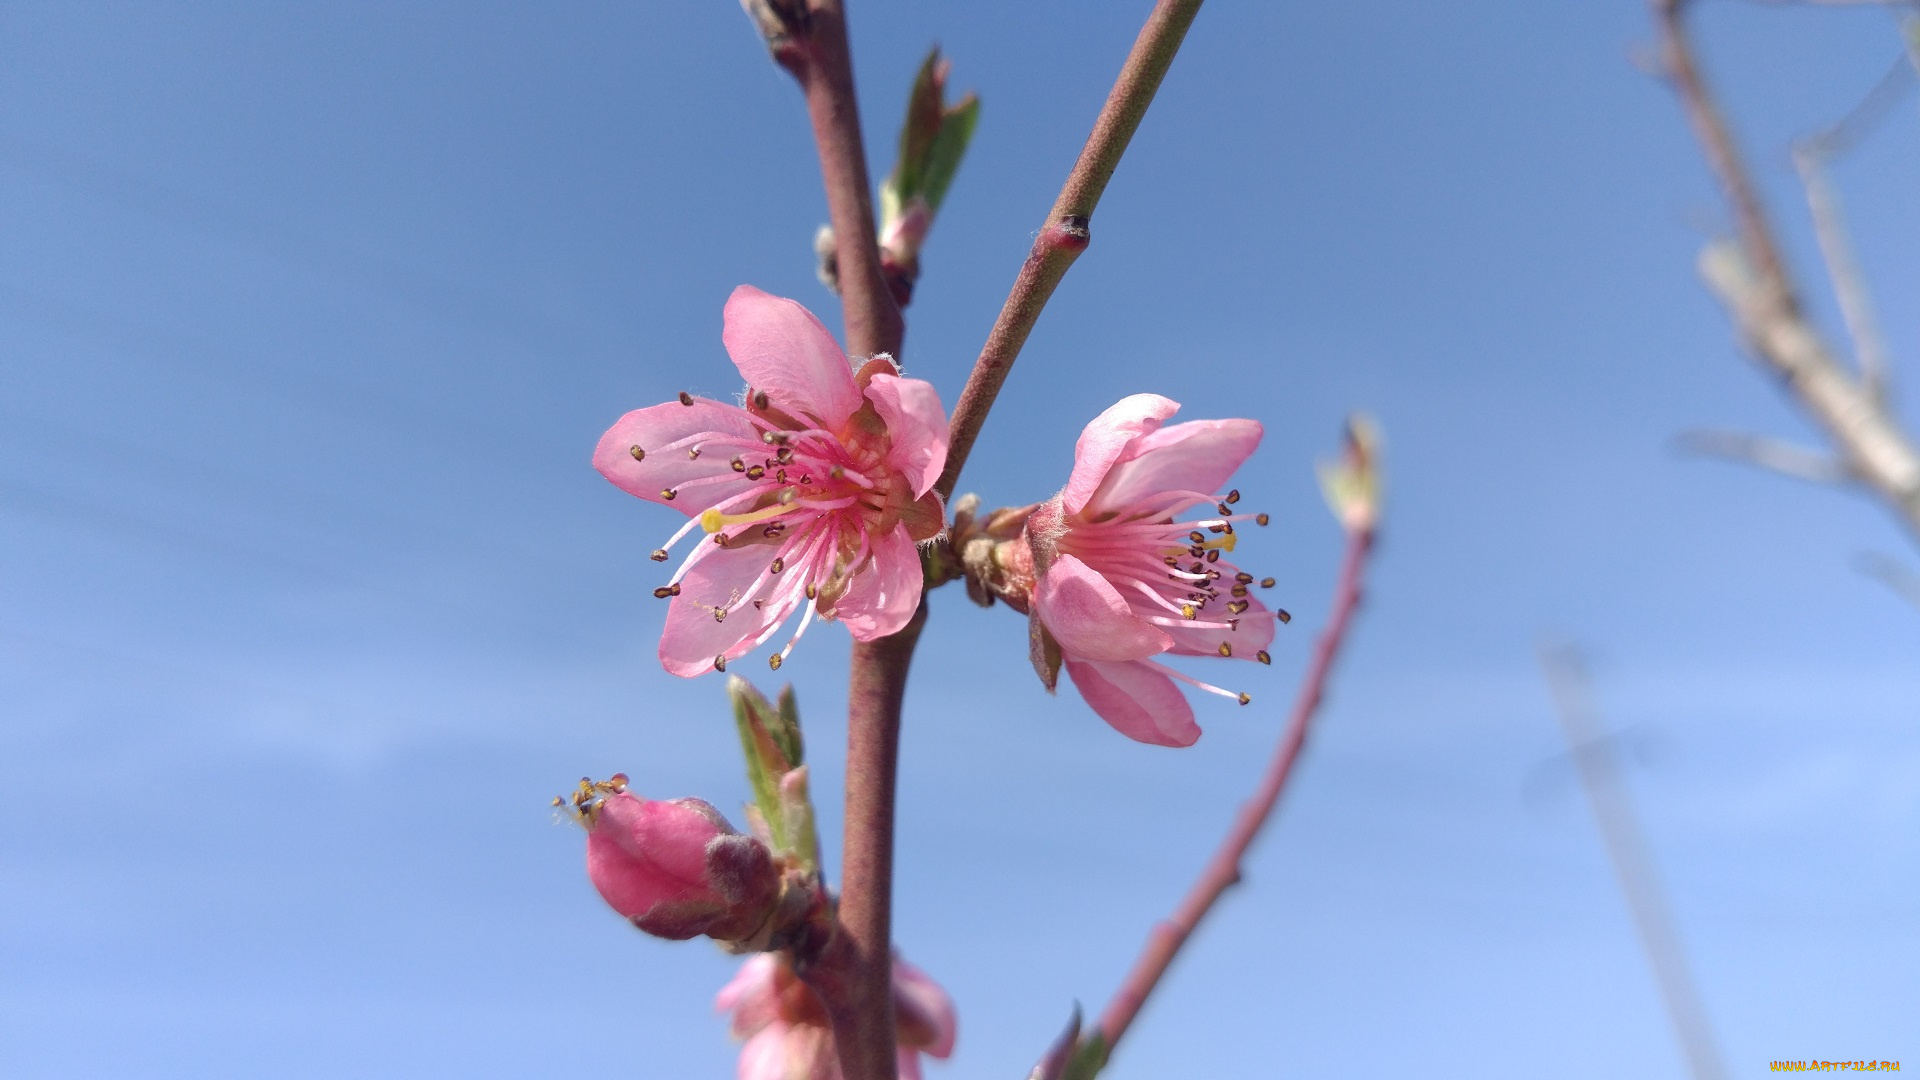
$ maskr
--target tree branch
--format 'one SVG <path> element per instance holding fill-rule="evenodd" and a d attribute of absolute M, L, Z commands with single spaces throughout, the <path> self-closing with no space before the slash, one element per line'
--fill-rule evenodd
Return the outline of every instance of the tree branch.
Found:
<path fill-rule="evenodd" d="M 1748 464 L 1793 478 L 1819 484 L 1840 485 L 1855 479 L 1841 462 L 1822 452 L 1759 436 L 1723 431 L 1694 431 L 1684 433 L 1675 440 L 1675 448 L 1683 452 Z"/>
<path fill-rule="evenodd" d="M 1735 213 L 1738 244 L 1711 244 L 1701 256 L 1700 273 L 1725 306 L 1756 355 L 1782 380 L 1786 389 L 1825 432 L 1852 472 L 1878 493 L 1920 539 L 1920 451 L 1868 390 L 1849 376 L 1810 327 L 1801 308 L 1760 200 L 1696 64 L 1682 15 L 1683 0 L 1651 0 L 1661 36 L 1662 59 L 1708 161 Z"/>
<path fill-rule="evenodd" d="M 984 346 L 952 415 L 946 467 L 935 488 L 943 498 L 950 498 L 982 425 L 1011 367 L 1054 290 L 1075 259 L 1090 244 L 1090 219 L 1106 186 L 1172 62 L 1201 4 L 1201 0 L 1159 0 L 1143 27 L 1081 153 L 1047 217 Z"/>
<path fill-rule="evenodd" d="M 1568 742 L 1592 803 L 1600 831 L 1695 1080 L 1719 1080 L 1727 1076 L 1703 1004 L 1686 965 L 1680 939 L 1664 901 L 1659 879 L 1623 787 L 1614 747 L 1590 701 L 1586 677 L 1578 654 L 1568 648 L 1541 648 L 1541 661 Z"/>
<path fill-rule="evenodd" d="M 1322 699 L 1332 669 L 1362 595 L 1363 570 L 1375 538 L 1372 526 L 1351 529 L 1329 622 L 1317 640 L 1314 653 L 1295 702 L 1287 728 L 1257 789 L 1241 808 L 1230 831 L 1174 913 L 1153 930 L 1139 958 L 1102 1013 L 1097 1027 L 1109 1050 L 1122 1038 L 1186 941 L 1223 893 L 1241 879 L 1240 863 L 1276 807 L 1307 736 L 1308 728 Z"/>

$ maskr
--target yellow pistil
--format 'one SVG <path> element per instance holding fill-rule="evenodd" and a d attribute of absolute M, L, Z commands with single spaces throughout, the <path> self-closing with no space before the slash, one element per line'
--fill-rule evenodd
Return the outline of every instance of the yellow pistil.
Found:
<path fill-rule="evenodd" d="M 788 508 L 779 502 L 761 509 L 741 514 L 724 514 L 713 508 L 703 511 L 699 519 L 702 529 L 709 534 L 718 533 L 728 526 L 755 522 L 778 516 Z"/>

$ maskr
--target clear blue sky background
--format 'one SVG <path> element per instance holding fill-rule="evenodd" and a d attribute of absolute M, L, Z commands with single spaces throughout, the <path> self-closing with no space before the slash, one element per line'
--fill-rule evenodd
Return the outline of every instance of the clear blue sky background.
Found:
<path fill-rule="evenodd" d="M 737 388 L 719 341 L 721 303 L 741 281 L 802 299 L 838 326 L 808 250 L 824 208 L 799 98 L 730 1 L 699 4 L 8 4 L 0 8 L 0 1072 L 8 1077 L 730 1076 L 734 1051 L 708 1002 L 735 963 L 706 945 L 647 941 L 599 904 L 546 800 L 581 775 L 627 770 L 644 791 L 739 805 L 746 792 L 718 678 L 673 679 L 654 660 L 662 569 L 643 557 L 680 519 L 607 486 L 587 457 L 614 417 L 687 388 L 719 396 Z M 1079 999 L 1095 1009 L 1211 847 L 1265 758 L 1330 591 L 1340 540 L 1310 476 L 1350 407 L 1376 412 L 1390 437 L 1391 511 L 1369 606 L 1282 815 L 1116 1061 L 1113 1078 L 1230 1076 L 1677 1077 L 1684 1067 L 1552 714 L 1533 648 L 1549 632 L 1590 648 L 1600 704 L 1635 753 L 1630 782 L 1726 1059 L 1745 1078 L 1775 1058 L 1920 1058 L 1920 613 L 1849 566 L 1862 550 L 1920 558 L 1868 501 L 1669 452 L 1674 434 L 1701 425 L 1810 436 L 1743 356 L 1691 266 L 1722 214 L 1671 98 L 1631 60 L 1650 35 L 1640 3 L 1450 2 L 1208 5 L 1098 213 L 1094 240 L 1034 334 L 963 484 L 997 504 L 1040 499 L 1062 483 L 1079 425 L 1127 392 L 1166 392 L 1192 416 L 1253 415 L 1270 433 L 1237 484 L 1276 520 L 1248 556 L 1295 614 L 1268 669 L 1232 667 L 1253 708 L 1200 702 L 1205 738 L 1189 752 L 1134 746 L 1030 676 L 1019 619 L 939 594 L 908 702 L 898 891 L 900 943 L 959 999 L 960 1056 L 936 1076 L 1019 1077 Z M 1132 3 L 852 5 L 868 139 L 884 172 L 909 75 L 934 40 L 986 102 L 975 146 L 931 239 L 905 360 L 951 401 L 1145 11 Z M 1811 279 L 1813 250 L 1783 149 L 1855 104 L 1898 54 L 1887 14 L 1718 3 L 1703 10 L 1704 49 Z M 1919 106 L 1913 96 L 1837 170 L 1908 386 L 1920 392 Z M 837 839 L 846 635 L 825 627 L 788 664 L 807 714 L 827 829 Z"/>

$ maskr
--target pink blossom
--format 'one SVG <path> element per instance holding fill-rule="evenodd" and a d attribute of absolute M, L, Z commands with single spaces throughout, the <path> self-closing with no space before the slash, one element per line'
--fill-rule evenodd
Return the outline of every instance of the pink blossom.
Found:
<path fill-rule="evenodd" d="M 1113 727 L 1137 741 L 1170 746 L 1190 746 L 1201 734 L 1177 681 L 1247 703 L 1248 696 L 1203 683 L 1151 658 L 1164 653 L 1267 661 L 1277 615 L 1249 594 L 1255 579 L 1223 557 L 1236 547 L 1235 523 L 1268 519 L 1235 511 L 1239 493 L 1214 494 L 1259 444 L 1263 428 L 1249 419 L 1193 421 L 1161 427 L 1180 406 L 1167 398 L 1144 394 L 1125 398 L 1088 424 L 1077 443 L 1075 465 L 1065 489 L 1029 517 L 1026 533 L 1037 579 L 1031 606 L 1036 665 L 1050 687 L 1060 661 L 1086 701 Z M 1175 521 L 1176 514 L 1202 502 L 1215 512 L 1198 520 Z"/>
<path fill-rule="evenodd" d="M 648 800 L 629 793 L 625 775 L 617 774 L 608 782 L 583 781 L 573 800 L 573 812 L 588 832 L 586 850 L 589 879 L 606 902 L 644 932 L 678 940 L 705 934 L 723 940 L 744 940 L 762 928 L 773 913 L 780 879 L 770 852 L 759 839 L 737 833 L 715 808 L 700 799 Z"/>
<path fill-rule="evenodd" d="M 725 307 L 723 342 L 748 385 L 742 406 L 681 393 L 679 400 L 627 413 L 600 438 L 593 464 L 604 476 L 630 494 L 680 510 L 691 519 L 652 558 L 664 562 L 672 545 L 698 527 L 712 543 L 698 543 L 657 597 L 672 598 L 658 655 L 669 672 L 690 677 L 724 665 L 768 640 L 796 610 L 805 609 L 792 641 L 769 661 L 777 669 L 815 614 L 844 622 L 858 641 L 877 639 L 905 627 L 921 600 L 922 572 L 916 544 L 939 535 L 945 512 L 932 488 L 944 466 L 948 442 L 945 413 L 931 384 L 902 376 L 890 356 L 875 356 L 855 370 L 829 331 L 800 304 L 741 285 Z"/>
<path fill-rule="evenodd" d="M 750 958 L 715 998 L 716 1009 L 733 1012 L 731 1028 L 734 1036 L 745 1040 L 738 1066 L 738 1080 L 842 1080 L 826 1007 L 817 994 L 796 976 L 785 956 L 763 952 Z M 931 978 L 896 955 L 894 959 L 894 998 L 899 1080 L 921 1080 L 920 1054 L 943 1059 L 952 1055 L 958 1024 L 951 999 Z"/>

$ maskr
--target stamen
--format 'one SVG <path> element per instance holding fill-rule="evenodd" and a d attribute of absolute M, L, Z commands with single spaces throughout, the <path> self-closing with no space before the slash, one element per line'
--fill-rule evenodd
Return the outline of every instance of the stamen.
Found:
<path fill-rule="evenodd" d="M 1264 665 L 1271 665 L 1271 657 L 1269 653 L 1264 650 L 1256 651 L 1256 659 Z"/>
<path fill-rule="evenodd" d="M 701 450 L 699 447 L 695 447 L 688 450 L 688 458 L 691 460 L 696 460 L 700 456 Z"/>
<path fill-rule="evenodd" d="M 1274 577 L 1268 577 L 1261 579 L 1260 584 L 1261 588 L 1273 588 L 1276 582 Z"/>
<path fill-rule="evenodd" d="M 629 448 L 630 455 L 636 462 L 643 461 L 645 457 L 645 452 L 642 447 L 637 444 L 633 444 Z"/>
<path fill-rule="evenodd" d="M 1218 644 L 1218 654 L 1223 657 L 1232 657 L 1232 650 L 1230 644 L 1224 641 Z"/>
<path fill-rule="evenodd" d="M 723 672 L 726 670 L 727 661 L 725 655 L 716 655 L 714 662 L 714 667 L 716 671 Z"/>
<path fill-rule="evenodd" d="M 678 393 L 678 399 L 682 405 L 690 407 L 694 405 L 694 400 L 690 394 L 684 390 Z"/>
<path fill-rule="evenodd" d="M 1238 502 L 1240 498 L 1240 492 L 1236 489 L 1232 489 L 1225 498 L 1222 500 L 1228 504 L 1234 504 Z"/>
<path fill-rule="evenodd" d="M 671 488 L 666 488 L 661 490 L 661 497 L 667 501 L 671 501 L 677 496 L 677 492 Z"/>
<path fill-rule="evenodd" d="M 731 460 L 730 465 L 733 472 L 740 473 L 744 473 L 747 467 L 741 457 L 736 456 Z"/>
<path fill-rule="evenodd" d="M 1140 662 L 1177 681 L 1185 683 L 1200 690 L 1236 700 L 1245 705 L 1251 699 L 1245 694 L 1232 691 L 1200 681 L 1177 670 L 1147 658 Z"/>
<path fill-rule="evenodd" d="M 1269 524 L 1270 519 L 1268 513 L 1260 513 L 1255 515 L 1255 520 L 1257 524 L 1264 527 Z"/>
<path fill-rule="evenodd" d="M 812 602 L 814 589 L 810 584 L 808 588 L 809 602 L 804 611 L 800 622 L 793 636 L 782 650 L 770 658 L 770 668 L 777 670 L 794 649 L 810 624 L 816 612 L 816 605 Z"/>
<path fill-rule="evenodd" d="M 784 559 L 776 557 L 772 562 L 771 567 L 771 572 L 776 575 L 781 573 L 784 568 Z"/>
<path fill-rule="evenodd" d="M 649 556 L 652 561 L 663 562 L 668 559 L 670 553 L 665 549 L 655 549 Z"/>
<path fill-rule="evenodd" d="M 676 585 L 658 587 L 653 590 L 653 595 L 659 599 L 665 599 L 678 594 L 680 588 Z"/>

